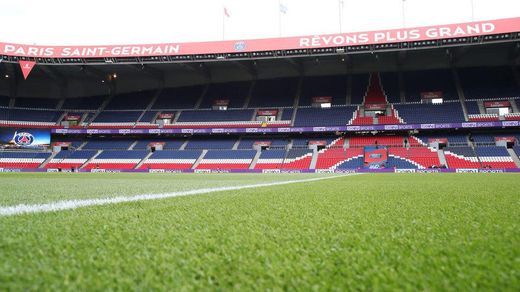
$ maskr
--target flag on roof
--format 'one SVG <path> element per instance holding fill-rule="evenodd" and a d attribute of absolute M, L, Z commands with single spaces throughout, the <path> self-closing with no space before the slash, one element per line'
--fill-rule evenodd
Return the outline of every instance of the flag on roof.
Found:
<path fill-rule="evenodd" d="M 228 13 L 227 7 L 222 8 L 224 9 L 223 12 L 225 16 L 229 18 L 230 16 L 229 11 Z"/>
<path fill-rule="evenodd" d="M 282 3 L 280 3 L 279 8 L 280 12 L 284 14 L 286 14 L 288 10 L 287 6 L 286 6 Z"/>

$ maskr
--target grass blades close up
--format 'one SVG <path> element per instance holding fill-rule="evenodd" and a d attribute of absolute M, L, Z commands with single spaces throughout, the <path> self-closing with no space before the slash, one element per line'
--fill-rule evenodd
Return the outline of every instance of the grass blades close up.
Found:
<path fill-rule="evenodd" d="M 515 174 L 371 174 L 340 177 L 328 180 L 215 193 L 167 199 L 82 208 L 68 211 L 0 217 L 0 290 L 229 290 L 449 290 L 454 291 L 483 290 L 520 291 L 520 180 Z M 188 187 L 198 188 L 224 184 L 250 184 L 263 182 L 307 178 L 312 176 L 299 176 L 168 174 L 155 175 L 115 174 L 84 175 L 52 174 L 18 175 L 0 176 L 0 205 L 54 201 L 60 199 L 89 198 L 88 185 L 92 186 L 90 195 L 154 193 L 176 191 Z M 44 200 L 37 197 L 39 187 L 46 195 Z"/>

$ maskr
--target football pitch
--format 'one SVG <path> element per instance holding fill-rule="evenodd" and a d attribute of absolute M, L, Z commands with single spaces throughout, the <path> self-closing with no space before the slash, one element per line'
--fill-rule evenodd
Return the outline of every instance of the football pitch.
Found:
<path fill-rule="evenodd" d="M 11 174 L 1 173 L 0 181 L 0 291 L 35 290 L 41 291 L 78 290 L 404 290 L 462 291 L 477 290 L 520 291 L 520 176 L 513 174 L 367 174 L 363 175 L 295 174 L 76 174 L 59 173 Z M 37 206 L 63 206 L 65 201 L 68 207 L 58 211 L 42 212 Z M 6 213 L 1 211 L 21 206 L 32 213 Z"/>

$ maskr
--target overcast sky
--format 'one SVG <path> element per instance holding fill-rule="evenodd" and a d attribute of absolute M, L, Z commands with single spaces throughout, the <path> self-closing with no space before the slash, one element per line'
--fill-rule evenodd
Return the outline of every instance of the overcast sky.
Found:
<path fill-rule="evenodd" d="M 111 1 L 107 0 L 0 0 L 0 18 L 2 25 L 0 32 L 0 42 L 9 42 L 29 44 L 68 45 L 138 44 L 221 40 L 224 38 L 230 40 L 336 33 L 340 32 L 349 32 L 443 24 L 514 17 L 520 17 L 520 0 L 336 0 L 148 0 L 144 1 L 132 0 Z M 224 14 L 224 6 L 230 16 Z"/>

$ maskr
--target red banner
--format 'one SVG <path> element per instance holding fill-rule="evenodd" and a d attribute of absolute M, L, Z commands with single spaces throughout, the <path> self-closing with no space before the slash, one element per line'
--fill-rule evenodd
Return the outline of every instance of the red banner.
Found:
<path fill-rule="evenodd" d="M 81 116 L 77 115 L 67 115 L 69 116 L 65 116 L 64 119 L 67 121 L 79 121 L 81 118 Z"/>
<path fill-rule="evenodd" d="M 174 113 L 162 113 L 158 115 L 158 119 L 173 119 L 175 115 Z"/>
<path fill-rule="evenodd" d="M 73 143 L 69 142 L 56 142 L 52 144 L 55 146 L 60 147 L 68 147 Z"/>
<path fill-rule="evenodd" d="M 262 109 L 257 111 L 257 116 L 276 116 L 278 114 L 278 110 L 276 109 Z"/>
<path fill-rule="evenodd" d="M 264 146 L 271 146 L 272 142 L 270 141 L 257 141 L 253 144 L 255 145 Z"/>
<path fill-rule="evenodd" d="M 513 143 L 517 141 L 516 137 L 495 137 L 495 141 L 504 141 L 511 142 Z"/>
<path fill-rule="evenodd" d="M 156 147 L 157 145 L 161 145 L 163 146 L 167 143 L 165 142 L 151 142 L 147 145 L 150 147 Z"/>
<path fill-rule="evenodd" d="M 387 105 L 385 104 L 365 104 L 364 107 L 365 110 L 370 110 L 368 111 L 375 110 L 386 110 Z"/>
<path fill-rule="evenodd" d="M 429 138 L 428 141 L 430 143 L 439 143 L 446 144 L 448 143 L 448 139 L 446 138 Z"/>
<path fill-rule="evenodd" d="M 28 76 L 34 67 L 36 63 L 35 61 L 26 61 L 20 60 L 19 63 L 20 66 L 25 80 Z"/>
<path fill-rule="evenodd" d="M 491 101 L 489 102 L 484 102 L 484 106 L 487 108 L 492 108 L 507 107 L 511 107 L 511 105 L 509 101 Z"/>
<path fill-rule="evenodd" d="M 332 101 L 332 97 L 330 96 L 318 96 L 316 97 L 312 97 L 312 102 L 315 103 L 331 103 Z"/>
<path fill-rule="evenodd" d="M 312 145 L 325 146 L 327 145 L 327 141 L 325 140 L 310 140 L 308 143 L 308 145 Z"/>
<path fill-rule="evenodd" d="M 421 92 L 421 99 L 434 99 L 443 98 L 443 92 L 441 91 L 432 91 L 430 92 Z"/>
<path fill-rule="evenodd" d="M 226 99 L 216 99 L 218 100 L 214 100 L 213 103 L 214 106 L 228 106 L 230 102 L 230 100 Z"/>
<path fill-rule="evenodd" d="M 520 17 L 504 19 L 413 28 L 322 35 L 281 38 L 242 40 L 188 43 L 143 44 L 137 45 L 84 46 L 44 46 L 4 43 L 0 43 L 0 55 L 34 57 L 61 58 L 92 58 L 115 57 L 132 57 L 178 55 L 203 54 L 211 54 L 243 52 L 270 51 L 315 48 L 338 47 L 402 42 L 435 40 L 449 38 L 467 37 L 507 33 L 520 32 Z"/>

